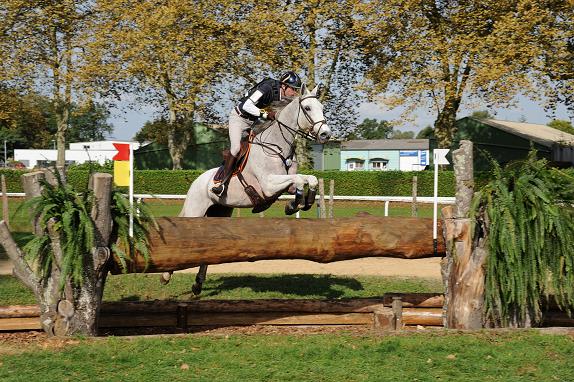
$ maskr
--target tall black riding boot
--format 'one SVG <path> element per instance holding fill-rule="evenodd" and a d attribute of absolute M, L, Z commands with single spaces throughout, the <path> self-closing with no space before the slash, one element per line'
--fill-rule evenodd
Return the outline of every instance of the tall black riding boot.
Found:
<path fill-rule="evenodd" d="M 217 195 L 222 196 L 226 189 L 228 183 L 233 173 L 234 165 L 236 161 L 236 157 L 231 154 L 229 154 L 226 158 L 224 165 L 224 171 L 222 181 L 218 184 L 212 187 L 211 191 Z"/>

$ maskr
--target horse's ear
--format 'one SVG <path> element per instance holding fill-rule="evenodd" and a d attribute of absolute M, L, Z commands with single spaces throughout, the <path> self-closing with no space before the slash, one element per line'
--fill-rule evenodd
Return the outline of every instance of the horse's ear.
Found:
<path fill-rule="evenodd" d="M 306 95 L 308 92 L 307 88 L 305 84 L 302 84 L 301 89 L 301 95 Z"/>
<path fill-rule="evenodd" d="M 319 97 L 321 96 L 324 90 L 324 85 L 320 83 L 311 91 L 312 95 Z"/>

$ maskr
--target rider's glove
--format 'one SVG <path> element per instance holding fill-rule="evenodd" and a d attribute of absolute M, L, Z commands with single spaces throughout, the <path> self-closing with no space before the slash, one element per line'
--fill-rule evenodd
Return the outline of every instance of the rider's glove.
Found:
<path fill-rule="evenodd" d="M 272 110 L 270 110 L 266 112 L 266 117 L 264 117 L 268 120 L 275 120 L 276 114 L 276 112 Z"/>

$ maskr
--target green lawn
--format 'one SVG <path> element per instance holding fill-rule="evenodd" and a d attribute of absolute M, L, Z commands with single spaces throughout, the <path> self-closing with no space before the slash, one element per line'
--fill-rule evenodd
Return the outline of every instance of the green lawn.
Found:
<path fill-rule="evenodd" d="M 430 331 L 403 335 L 354 335 L 347 333 L 308 335 L 188 335 L 159 338 L 130 338 L 80 339 L 62 347 L 46 348 L 30 346 L 5 349 L 0 361 L 0 380 L 13 382 L 92 381 L 231 381 L 443 381 L 574 381 L 574 369 L 572 362 L 574 343 L 570 337 L 564 336 L 541 335 L 533 331 L 525 331 L 506 333 L 486 332 L 461 334 Z"/>
<path fill-rule="evenodd" d="M 423 292 L 432 292 L 441 293 L 443 289 L 442 281 L 433 279 L 365 276 L 355 276 L 351 277 L 328 275 L 286 274 L 282 275 L 208 274 L 201 297 L 205 299 L 305 298 L 315 298 L 319 299 L 332 298 L 379 297 L 389 292 L 402 292 L 406 293 Z M 110 276 L 106 282 L 104 301 L 174 300 L 188 300 L 192 297 L 190 289 L 196 275 L 176 273 L 169 284 L 165 286 L 159 284 L 159 275 L 134 274 Z M 0 305 L 36 304 L 33 294 L 13 276 L 0 276 Z"/>

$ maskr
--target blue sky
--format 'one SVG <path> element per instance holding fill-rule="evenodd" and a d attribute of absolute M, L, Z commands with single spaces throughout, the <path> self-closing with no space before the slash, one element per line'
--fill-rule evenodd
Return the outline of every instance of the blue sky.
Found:
<path fill-rule="evenodd" d="M 135 111 L 131 110 L 126 112 L 122 115 L 117 111 L 112 111 L 112 117 L 110 121 L 114 127 L 114 131 L 112 135 L 112 139 L 123 140 L 130 140 L 143 126 L 145 122 L 153 119 L 155 110 L 150 107 L 144 108 Z M 542 107 L 532 101 L 520 98 L 515 108 L 496 109 L 496 119 L 515 121 L 519 121 L 524 117 L 525 121 L 530 123 L 547 124 L 551 119 L 546 114 Z M 400 109 L 388 110 L 374 103 L 362 103 L 359 108 L 359 121 L 368 118 L 382 120 L 393 120 L 399 118 L 401 111 Z M 432 125 L 436 117 L 435 113 L 431 113 L 424 109 L 419 109 L 413 115 L 414 121 L 404 125 L 396 127 L 400 130 L 409 130 L 417 132 L 428 125 Z M 555 114 L 557 119 L 570 120 L 565 107 L 559 107 Z M 461 118 L 472 113 L 473 110 L 482 110 L 478 107 L 471 110 L 460 110 L 458 117 Z"/>

